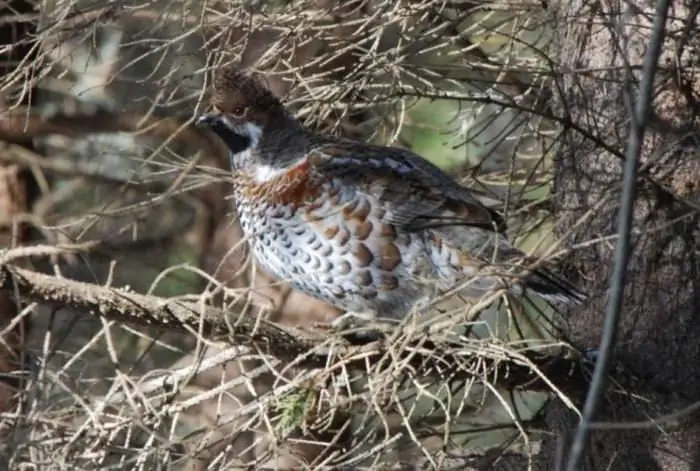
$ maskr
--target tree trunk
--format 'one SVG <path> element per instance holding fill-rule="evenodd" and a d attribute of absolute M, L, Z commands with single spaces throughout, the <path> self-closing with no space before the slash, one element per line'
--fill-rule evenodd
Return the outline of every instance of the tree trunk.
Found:
<path fill-rule="evenodd" d="M 632 250 L 616 345 L 616 363 L 634 372 L 641 381 L 621 385 L 651 401 L 607 402 L 598 415 L 597 422 L 647 421 L 662 414 L 675 412 L 700 399 L 700 269 L 697 203 L 700 199 L 700 161 L 697 149 L 697 116 L 700 81 L 694 71 L 700 61 L 700 37 L 696 18 L 700 5 L 673 1 L 656 77 L 653 110 L 642 148 L 635 206 Z M 565 126 L 556 156 L 555 192 L 559 236 L 586 247 L 576 248 L 570 259 L 582 285 L 593 297 L 587 306 L 571 313 L 568 335 L 575 344 L 595 348 L 600 340 L 616 239 L 608 237 L 616 233 L 624 153 L 630 126 L 631 106 L 637 96 L 643 58 L 649 43 L 654 15 L 653 2 L 638 0 L 588 3 L 580 0 L 555 2 L 549 6 L 556 25 L 554 68 L 558 72 L 552 106 Z M 695 414 L 685 414 L 658 426 L 637 427 L 594 433 L 588 444 L 584 470 L 700 470 L 700 425 Z M 559 403 L 552 403 L 547 412 L 547 420 L 553 434 L 543 448 L 539 469 L 557 469 L 556 456 L 568 456 L 568 439 L 579 420 Z"/>

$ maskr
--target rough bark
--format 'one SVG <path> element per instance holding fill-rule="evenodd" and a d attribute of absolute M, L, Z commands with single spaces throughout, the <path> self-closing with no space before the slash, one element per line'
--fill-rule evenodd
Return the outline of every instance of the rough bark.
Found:
<path fill-rule="evenodd" d="M 617 362 L 633 370 L 643 381 L 631 386 L 635 392 L 650 398 L 650 403 L 608 402 L 598 415 L 599 422 L 638 421 L 679 410 L 700 399 L 700 285 L 697 273 L 700 266 L 697 203 L 700 199 L 697 115 L 698 79 L 692 69 L 697 66 L 699 45 L 697 17 L 698 7 L 690 2 L 673 2 L 657 78 L 652 120 L 643 145 L 635 209 L 633 245 L 616 348 Z M 635 0 L 628 2 L 557 2 L 549 4 L 556 29 L 554 67 L 558 71 L 576 71 L 558 75 L 553 104 L 556 114 L 579 128 L 566 127 L 556 158 L 555 187 L 560 236 L 567 235 L 574 244 L 589 244 L 576 250 L 569 259 L 583 286 L 592 294 L 592 301 L 585 309 L 572 313 L 568 334 L 575 343 L 595 348 L 601 336 L 608 284 L 613 262 L 614 240 L 600 241 L 616 232 L 623 158 L 629 127 L 631 89 L 635 89 L 641 77 L 641 67 L 651 31 L 653 5 L 651 1 Z M 588 470 L 688 470 L 700 468 L 700 425 L 695 414 L 688 414 L 681 420 L 666 425 L 594 433 L 588 447 L 584 468 Z M 540 469 L 556 469 L 556 458 L 578 420 L 556 402 L 548 409 L 547 420 L 553 434 L 541 456 Z M 588 218 L 584 224 L 574 226 L 581 218 Z M 564 228 L 573 228 L 569 235 Z"/>

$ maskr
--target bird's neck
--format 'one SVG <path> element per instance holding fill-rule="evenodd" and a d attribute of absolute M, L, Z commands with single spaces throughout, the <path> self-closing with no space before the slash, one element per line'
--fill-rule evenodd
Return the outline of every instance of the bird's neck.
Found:
<path fill-rule="evenodd" d="M 272 128 L 274 129 L 266 129 L 258 143 L 257 148 L 260 152 L 266 155 L 273 155 L 284 160 L 288 155 L 293 161 L 295 155 L 307 153 L 309 146 L 309 141 L 305 132 L 293 129 L 284 128 L 282 129 Z"/>
<path fill-rule="evenodd" d="M 255 178 L 259 183 L 265 183 L 295 168 L 304 162 L 309 152 L 314 146 L 314 135 L 303 127 L 294 117 L 288 117 L 288 121 L 281 126 L 267 126 L 256 146 L 252 151 L 258 153 L 259 158 L 255 160 L 261 163 L 256 165 Z"/>

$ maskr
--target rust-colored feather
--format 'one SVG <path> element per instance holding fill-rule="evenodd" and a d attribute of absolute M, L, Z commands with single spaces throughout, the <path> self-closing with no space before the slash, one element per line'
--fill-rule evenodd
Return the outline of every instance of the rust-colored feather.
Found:
<path fill-rule="evenodd" d="M 304 161 L 265 183 L 257 183 L 252 175 L 242 175 L 238 183 L 245 197 L 253 201 L 258 201 L 278 205 L 286 205 L 297 206 L 315 199 L 322 190 L 309 180 L 310 162 Z"/>

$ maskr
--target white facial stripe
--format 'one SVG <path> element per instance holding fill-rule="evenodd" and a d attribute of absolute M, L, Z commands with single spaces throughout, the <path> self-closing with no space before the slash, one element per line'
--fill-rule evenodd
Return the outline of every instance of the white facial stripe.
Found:
<path fill-rule="evenodd" d="M 247 122 L 244 124 L 245 132 L 251 139 L 251 148 L 254 148 L 258 146 L 262 133 L 262 129 L 258 126 L 250 122 Z"/>
<path fill-rule="evenodd" d="M 250 140 L 250 145 L 245 149 L 235 154 L 231 153 L 230 155 L 231 165 L 235 168 L 240 168 L 245 166 L 252 158 L 252 150 L 258 146 L 261 138 L 262 130 L 259 126 L 249 122 L 242 124 L 232 122 L 228 117 L 224 115 L 225 124 L 231 128 L 234 132 L 248 136 Z"/>
<path fill-rule="evenodd" d="M 234 130 L 237 130 L 238 126 L 238 125 L 234 123 L 230 120 L 226 114 L 221 114 L 220 116 L 221 118 L 224 122 L 226 126 Z"/>
<path fill-rule="evenodd" d="M 252 148 L 258 147 L 262 133 L 262 129 L 257 125 L 251 122 L 247 122 L 243 124 L 237 123 L 231 121 L 228 116 L 224 115 L 222 117 L 226 125 L 236 133 L 245 135 L 249 137 L 251 141 L 249 148 L 241 152 L 248 152 Z"/>

